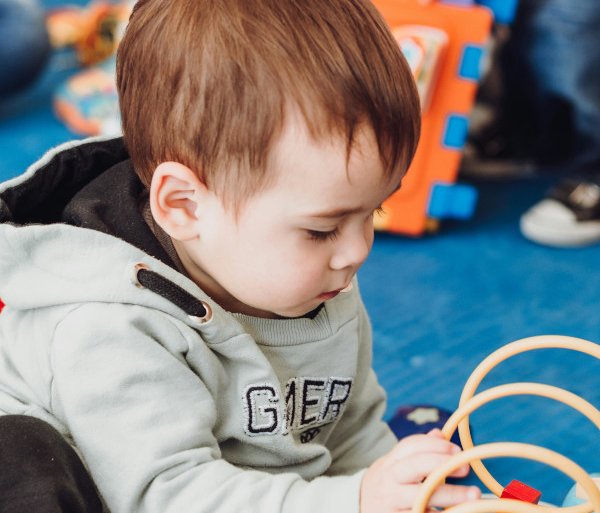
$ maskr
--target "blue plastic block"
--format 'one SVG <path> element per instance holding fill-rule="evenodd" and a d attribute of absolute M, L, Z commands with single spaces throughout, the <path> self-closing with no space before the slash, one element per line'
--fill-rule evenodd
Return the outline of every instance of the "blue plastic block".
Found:
<path fill-rule="evenodd" d="M 477 190 L 473 187 L 469 185 L 459 184 L 449 184 L 438 182 L 432 185 L 431 193 L 427 210 L 427 215 L 432 218 L 439 219 L 444 219 L 449 218 L 465 220 L 471 218 L 474 212 L 477 200 Z"/>
<path fill-rule="evenodd" d="M 410 435 L 427 433 L 433 429 L 442 429 L 453 412 L 430 404 L 415 404 L 403 406 L 397 409 L 393 417 L 388 423 L 396 437 L 400 439 Z M 452 442 L 460 446 L 460 441 L 457 430 L 452 437 Z"/>
<path fill-rule="evenodd" d="M 447 148 L 461 150 L 465 144 L 468 132 L 468 119 L 465 115 L 452 114 L 447 117 L 446 124 L 443 136 L 442 145 Z"/>
<path fill-rule="evenodd" d="M 489 8 L 493 11 L 495 22 L 502 24 L 510 24 L 514 19 L 518 5 L 518 0 L 478 0 L 478 3 Z"/>
<path fill-rule="evenodd" d="M 463 47 L 463 50 L 458 73 L 461 78 L 475 81 L 479 81 L 481 74 L 481 61 L 484 54 L 484 50 L 481 46 L 468 44 Z"/>

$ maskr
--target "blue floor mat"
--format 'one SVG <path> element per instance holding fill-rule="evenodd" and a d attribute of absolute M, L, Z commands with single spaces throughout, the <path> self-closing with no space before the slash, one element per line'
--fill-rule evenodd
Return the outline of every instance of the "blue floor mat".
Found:
<path fill-rule="evenodd" d="M 596 267 L 600 259 L 600 247 L 566 250 L 544 248 L 525 241 L 518 231 L 519 214 L 540 198 L 554 179 L 547 177 L 517 182 L 476 184 L 480 194 L 479 206 L 471 221 L 445 224 L 439 234 L 416 239 L 378 233 L 371 256 L 360 272 L 361 289 L 374 327 L 374 365 L 389 397 L 388 419 L 401 404 L 432 403 L 454 410 L 466 379 L 479 362 L 492 351 L 513 340 L 540 334 L 562 334 L 600 341 L 600 280 Z M 526 397 L 500 400 L 481 409 L 471 419 L 476 443 L 495 441 L 523 441 L 549 447 L 573 459 L 589 471 L 600 471 L 600 438 L 597 429 L 577 412 L 547 399 Z M 0 105 L 0 180 L 17 175 L 49 148 L 74 137 L 52 114 L 51 95 L 58 84 L 73 72 L 73 60 L 66 54 L 54 56 L 43 76 L 31 90 Z M 516 357 L 500 365 L 483 383 L 483 388 L 513 381 L 538 381 L 566 387 L 600 407 L 600 361 L 561 350 L 544 350 Z M 522 460 L 490 460 L 491 471 L 502 484 L 517 478 L 543 491 L 542 500 L 559 504 L 571 485 L 569 479 L 542 465 Z"/>

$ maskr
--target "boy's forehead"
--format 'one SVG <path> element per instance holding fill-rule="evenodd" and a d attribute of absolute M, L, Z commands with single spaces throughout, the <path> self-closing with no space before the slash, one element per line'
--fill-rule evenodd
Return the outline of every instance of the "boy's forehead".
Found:
<path fill-rule="evenodd" d="M 378 144 L 373 131 L 369 125 L 361 124 L 356 127 L 350 148 L 347 136 L 342 129 L 322 130 L 313 134 L 305 121 L 297 116 L 288 118 L 270 153 L 271 172 L 275 173 L 277 181 L 298 182 L 315 178 L 325 186 L 331 179 L 336 178 L 341 174 L 351 183 L 359 174 L 372 173 L 383 176 L 384 172 Z"/>
<path fill-rule="evenodd" d="M 263 200 L 277 202 L 281 210 L 306 217 L 342 217 L 347 214 L 375 208 L 398 187 L 403 173 L 399 171 L 391 175 L 385 172 L 381 159 L 377 142 L 372 130 L 366 125 L 357 130 L 349 155 L 347 140 L 343 133 L 328 134 L 321 138 L 317 138 L 310 134 L 308 127 L 296 125 L 287 125 L 272 150 L 272 158 L 270 162 L 270 183 L 262 190 Z"/>

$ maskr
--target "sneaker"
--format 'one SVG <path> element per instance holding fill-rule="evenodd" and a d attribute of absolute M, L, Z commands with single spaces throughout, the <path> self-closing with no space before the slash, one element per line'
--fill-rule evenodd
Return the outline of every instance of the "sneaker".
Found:
<path fill-rule="evenodd" d="M 557 247 L 577 247 L 591 245 L 600 242 L 600 185 L 594 182 L 568 180 L 561 183 L 551 191 L 548 197 L 539 202 L 522 215 L 520 222 L 520 228 L 523 235 L 530 240 L 545 245 Z"/>

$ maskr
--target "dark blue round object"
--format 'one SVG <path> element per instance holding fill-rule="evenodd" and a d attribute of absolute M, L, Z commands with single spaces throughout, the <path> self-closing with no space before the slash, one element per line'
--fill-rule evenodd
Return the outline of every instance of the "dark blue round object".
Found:
<path fill-rule="evenodd" d="M 426 433 L 437 428 L 441 430 L 448 419 L 451 416 L 452 412 L 436 406 L 425 404 L 418 404 L 400 407 L 395 413 L 393 417 L 388 423 L 392 430 L 399 439 L 410 435 Z M 460 442 L 457 431 L 452 435 L 452 441 L 460 446 Z"/>
<path fill-rule="evenodd" d="M 46 25 L 44 8 L 35 0 L 0 0 L 0 98 L 23 89 L 29 85 L 42 71 L 48 60 L 51 49 Z"/>

